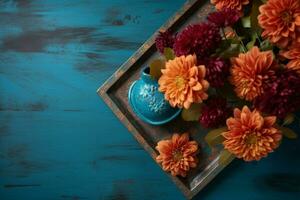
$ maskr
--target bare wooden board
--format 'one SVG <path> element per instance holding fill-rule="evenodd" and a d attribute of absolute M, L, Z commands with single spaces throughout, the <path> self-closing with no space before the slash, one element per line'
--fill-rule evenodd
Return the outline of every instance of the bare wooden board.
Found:
<path fill-rule="evenodd" d="M 199 163 L 196 169 L 190 172 L 186 178 L 181 178 L 169 176 L 182 191 L 189 200 L 194 196 L 218 174 L 224 167 L 219 165 L 218 161 L 221 148 L 210 149 L 207 145 L 204 140 L 207 130 L 203 129 L 198 123 L 185 122 L 179 117 L 166 125 L 158 126 L 153 126 L 145 123 L 138 118 L 132 111 L 129 105 L 127 96 L 128 90 L 133 81 L 139 78 L 141 69 L 148 65 L 151 60 L 159 56 L 159 54 L 156 49 L 154 40 L 158 32 L 168 30 L 172 32 L 178 32 L 188 24 L 200 22 L 205 20 L 207 15 L 213 10 L 213 6 L 209 2 L 209 0 L 191 0 L 186 3 L 180 11 L 179 11 L 146 42 L 142 46 L 134 55 L 117 70 L 114 74 L 98 91 L 99 94 L 113 111 L 150 155 L 155 159 L 157 155 L 155 147 L 159 140 L 171 137 L 171 134 L 176 132 L 180 133 L 185 132 L 189 132 L 193 140 L 196 140 L 199 144 L 201 152 L 199 155 Z"/>

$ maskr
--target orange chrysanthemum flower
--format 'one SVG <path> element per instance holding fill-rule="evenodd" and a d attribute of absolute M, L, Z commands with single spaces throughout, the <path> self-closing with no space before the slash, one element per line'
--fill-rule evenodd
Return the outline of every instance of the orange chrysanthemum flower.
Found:
<path fill-rule="evenodd" d="M 197 60 L 195 55 L 189 55 L 187 56 L 183 56 L 177 57 L 173 60 L 168 61 L 166 64 L 166 68 L 162 70 L 162 75 L 158 82 L 160 86 L 159 89 L 160 91 L 165 93 L 165 99 L 169 101 L 170 105 L 174 107 L 178 106 L 180 108 L 184 107 L 184 108 L 188 109 L 192 103 L 200 103 L 204 100 L 208 98 L 208 96 L 206 92 L 210 84 L 204 79 L 206 70 L 204 65 L 196 66 Z"/>
<path fill-rule="evenodd" d="M 235 91 L 238 96 L 243 99 L 250 101 L 254 100 L 256 97 L 260 96 L 263 92 L 263 87 L 275 73 L 275 69 L 277 66 L 276 62 L 274 61 L 272 51 L 261 52 L 256 46 L 246 53 L 242 53 L 237 57 L 231 59 L 232 66 L 231 69 L 231 74 L 230 81 L 235 87 Z"/>
<path fill-rule="evenodd" d="M 294 70 L 296 70 L 300 75 L 300 43 L 296 43 L 289 48 L 289 49 L 282 52 L 281 53 L 282 56 L 290 60 L 287 65 L 288 68 Z"/>
<path fill-rule="evenodd" d="M 179 176 L 186 177 L 187 173 L 191 168 L 196 168 L 198 160 L 196 156 L 198 148 L 198 144 L 194 141 L 189 141 L 189 137 L 188 133 L 185 133 L 180 136 L 179 134 L 174 134 L 170 140 L 163 140 L 159 142 L 156 147 L 160 155 L 157 156 L 156 159 L 157 162 L 162 164 L 163 170 L 168 171 L 174 176 L 181 175 Z"/>
<path fill-rule="evenodd" d="M 282 137 L 281 132 L 275 128 L 276 116 L 263 117 L 259 112 L 255 110 L 251 112 L 247 106 L 244 106 L 242 110 L 236 108 L 234 111 L 234 117 L 227 119 L 227 123 L 228 131 L 221 134 L 224 136 L 225 140 L 223 143 L 225 149 L 226 149 L 237 157 L 245 160 L 246 161 L 260 160 L 263 157 L 265 157 L 276 148 L 277 148 Z"/>
<path fill-rule="evenodd" d="M 276 44 L 280 47 L 286 47 L 290 43 L 295 41 L 300 42 L 300 0 L 268 0 L 266 4 L 262 5 L 259 9 L 260 10 L 260 14 L 258 18 L 260 26 L 264 29 L 262 36 L 268 38 L 271 42 Z"/>
<path fill-rule="evenodd" d="M 217 10 L 222 10 L 228 8 L 234 10 L 242 11 L 242 7 L 245 5 L 249 4 L 249 0 L 211 0 L 211 3 L 214 4 Z"/>

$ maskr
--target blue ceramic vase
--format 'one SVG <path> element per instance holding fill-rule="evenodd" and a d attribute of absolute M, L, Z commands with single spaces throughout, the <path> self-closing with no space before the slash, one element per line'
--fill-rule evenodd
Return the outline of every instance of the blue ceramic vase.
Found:
<path fill-rule="evenodd" d="M 140 79 L 132 83 L 129 90 L 128 95 L 129 104 L 136 115 L 142 120 L 147 123 L 154 125 L 159 125 L 164 124 L 170 121 L 180 114 L 181 110 L 180 109 L 171 107 L 169 103 L 164 99 L 164 94 L 158 90 L 159 86 L 157 81 L 152 78 L 149 73 L 151 68 L 147 67 L 142 70 Z"/>

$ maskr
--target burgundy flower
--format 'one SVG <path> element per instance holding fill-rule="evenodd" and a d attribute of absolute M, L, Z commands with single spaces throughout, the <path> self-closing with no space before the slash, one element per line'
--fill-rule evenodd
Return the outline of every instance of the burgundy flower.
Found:
<path fill-rule="evenodd" d="M 221 58 L 210 58 L 203 61 L 199 61 L 201 64 L 205 65 L 206 69 L 206 79 L 210 84 L 211 87 L 215 87 L 216 88 L 224 86 L 224 84 L 228 77 L 229 73 L 229 63 L 224 60 Z"/>
<path fill-rule="evenodd" d="M 287 69 L 286 68 L 281 70 L 277 71 L 276 75 L 265 87 L 264 93 L 259 97 L 255 100 L 254 105 L 257 109 L 261 111 L 272 115 L 276 115 L 277 117 L 282 119 L 288 114 L 295 111 L 300 108 L 300 76 L 296 71 Z"/>
<path fill-rule="evenodd" d="M 207 100 L 207 101 L 205 105 L 203 105 L 201 115 L 199 121 L 202 126 L 206 128 L 213 128 L 217 127 L 226 123 L 226 119 L 232 114 L 232 108 L 227 105 L 227 103 L 226 99 L 219 97 L 214 96 Z"/>
<path fill-rule="evenodd" d="M 156 44 L 156 46 L 157 50 L 161 52 L 162 53 L 164 53 L 164 49 L 167 48 L 173 48 L 173 45 L 175 40 L 175 36 L 174 36 L 168 31 L 164 31 L 166 32 L 159 32 L 159 34 L 156 38 L 155 40 Z"/>
<path fill-rule="evenodd" d="M 240 16 L 238 10 L 234 10 L 226 8 L 227 9 L 220 10 L 222 11 L 217 11 L 210 14 L 209 15 L 207 18 L 208 20 L 209 21 L 213 23 L 219 27 L 223 27 L 222 28 L 229 26 L 232 26 L 239 20 Z"/>
<path fill-rule="evenodd" d="M 176 56 L 187 55 L 192 54 L 196 54 L 196 55 L 198 59 L 202 59 L 214 52 L 220 43 L 221 39 L 220 31 L 218 27 L 211 23 L 202 23 L 200 24 L 190 25 L 185 28 L 177 37 L 174 44 L 174 49 Z"/>

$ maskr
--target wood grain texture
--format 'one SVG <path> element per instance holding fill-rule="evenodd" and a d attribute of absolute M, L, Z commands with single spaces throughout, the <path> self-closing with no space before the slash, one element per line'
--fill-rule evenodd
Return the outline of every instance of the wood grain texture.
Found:
<path fill-rule="evenodd" d="M 153 161 L 147 153 L 143 151 L 126 129 L 99 98 L 95 91 L 147 38 L 177 10 L 182 6 L 184 0 L 169 0 L 165 1 L 155 0 L 84 0 L 0 0 L 0 178 L 0 200 L 9 200 L 27 199 L 36 200 L 86 199 L 95 200 L 118 200 L 183 199 L 182 194 Z M 300 144 L 299 140 L 283 141 L 282 147 L 269 157 L 257 163 L 243 163 L 239 161 L 234 162 L 194 199 L 223 199 L 265 199 L 299 199 L 300 167 L 299 153 Z"/>
<path fill-rule="evenodd" d="M 206 20 L 206 18 L 214 9 L 213 5 L 207 0 L 198 1 L 196 0 L 190 0 L 183 5 L 179 11 L 178 11 L 167 21 L 114 73 L 97 91 L 102 98 L 120 120 L 155 161 L 158 154 L 155 148 L 157 143 L 161 140 L 172 137 L 170 134 L 188 132 L 192 140 L 197 141 L 201 150 L 198 156 L 199 163 L 196 168 L 190 171 L 186 178 L 171 176 L 168 172 L 166 173 L 182 192 L 187 199 L 191 199 L 199 193 L 210 181 L 214 179 L 216 175 L 222 171 L 225 166 L 219 164 L 219 159 L 222 148 L 220 146 L 212 150 L 205 141 L 204 138 L 208 130 L 203 129 L 199 123 L 188 123 L 184 121 L 179 117 L 168 123 L 160 126 L 155 126 L 145 123 L 135 115 L 129 105 L 128 98 L 128 93 L 134 81 L 138 80 L 142 70 L 150 64 L 151 60 L 159 58 L 159 53 L 156 49 L 155 43 L 155 39 L 160 31 L 166 30 L 175 33 L 181 30 L 190 24 L 202 22 Z M 233 160 L 231 159 L 228 164 Z"/>

